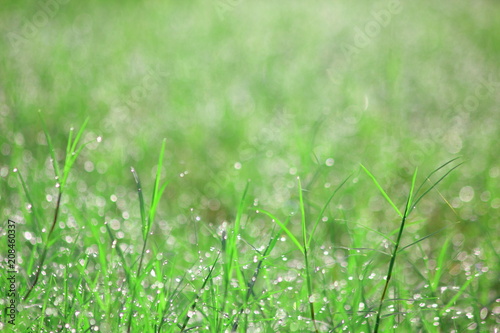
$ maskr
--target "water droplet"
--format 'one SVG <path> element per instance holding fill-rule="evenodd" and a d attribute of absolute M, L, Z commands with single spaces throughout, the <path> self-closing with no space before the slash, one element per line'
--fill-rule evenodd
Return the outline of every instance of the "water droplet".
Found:
<path fill-rule="evenodd" d="M 236 170 L 240 170 L 242 168 L 242 164 L 240 162 L 236 162 L 235 164 L 234 162 L 234 167 Z"/>
<path fill-rule="evenodd" d="M 317 294 L 314 294 L 310 296 L 309 299 L 309 303 L 313 303 L 318 301 L 320 298 L 321 297 Z"/>
<path fill-rule="evenodd" d="M 464 202 L 471 202 L 474 197 L 474 189 L 470 186 L 466 186 L 462 188 L 459 193 L 460 200 Z"/>
<path fill-rule="evenodd" d="M 18 171 L 17 167 L 16 169 L 15 167 L 13 170 L 14 173 L 17 173 Z"/>
<path fill-rule="evenodd" d="M 334 165 L 335 162 L 333 158 L 328 158 L 325 162 L 326 166 L 330 167 Z"/>
<path fill-rule="evenodd" d="M 102 137 L 100 136 L 99 135 L 96 139 L 96 140 L 98 143 L 102 142 Z"/>

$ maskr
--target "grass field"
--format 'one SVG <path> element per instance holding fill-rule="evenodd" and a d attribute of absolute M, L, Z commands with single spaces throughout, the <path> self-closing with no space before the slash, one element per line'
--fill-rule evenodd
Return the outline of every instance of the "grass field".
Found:
<path fill-rule="evenodd" d="M 0 223 L 0 330 L 15 332 L 498 332 L 500 325 L 500 125 L 500 3 L 491 0 L 442 2 L 364 1 L 275 2 L 234 0 L 198 1 L 93 1 L 45 0 L 2 3 L 0 11 L 0 208 L 2 219 Z"/>

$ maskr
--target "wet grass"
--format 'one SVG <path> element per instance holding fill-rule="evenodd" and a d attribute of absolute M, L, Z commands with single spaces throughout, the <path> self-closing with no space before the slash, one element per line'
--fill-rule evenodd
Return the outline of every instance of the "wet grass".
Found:
<path fill-rule="evenodd" d="M 236 2 L 164 4 L 109 1 L 59 4 L 48 14 L 44 3 L 33 6 L 13 2 L 0 10 L 0 116 L 1 236 L 0 257 L 0 304 L 3 309 L 14 299 L 16 326 L 10 325 L 5 311 L 0 319 L 0 330 L 19 332 L 373 332 L 391 330 L 414 332 L 493 332 L 500 324 L 499 262 L 500 168 L 497 152 L 499 114 L 499 7 L 495 2 L 442 4 L 372 3 L 296 3 Z M 9 296 L 8 236 L 8 219 L 16 221 L 16 286 L 14 298 Z"/>

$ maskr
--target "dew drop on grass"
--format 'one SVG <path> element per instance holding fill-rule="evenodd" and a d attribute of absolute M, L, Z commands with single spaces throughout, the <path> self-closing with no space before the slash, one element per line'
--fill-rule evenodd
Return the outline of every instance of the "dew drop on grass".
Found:
<path fill-rule="evenodd" d="M 321 297 L 317 294 L 314 294 L 310 296 L 308 300 L 309 300 L 309 303 L 313 303 L 318 302 L 318 301 L 320 298 Z"/>
<path fill-rule="evenodd" d="M 285 313 L 284 309 L 278 309 L 275 316 L 276 318 L 281 320 L 286 318 L 286 311 Z"/>
<path fill-rule="evenodd" d="M 96 140 L 98 143 L 102 142 L 102 137 L 100 136 L 99 135 L 96 139 Z"/>

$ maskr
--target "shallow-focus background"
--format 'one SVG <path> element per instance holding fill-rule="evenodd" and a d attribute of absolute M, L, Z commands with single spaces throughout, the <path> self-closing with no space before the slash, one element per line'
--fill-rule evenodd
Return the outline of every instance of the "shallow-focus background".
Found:
<path fill-rule="evenodd" d="M 131 244 L 140 239 L 136 193 L 130 166 L 134 167 L 142 177 L 146 193 L 150 192 L 162 139 L 167 141 L 164 174 L 169 183 L 154 229 L 158 240 L 168 233 L 171 249 L 186 241 L 186 227 L 199 220 L 208 227 L 200 230 L 209 238 L 224 221 L 232 223 L 247 179 L 251 179 L 249 201 L 282 217 L 298 213 L 296 176 L 302 177 L 311 216 L 326 202 L 331 191 L 348 176 L 354 174 L 327 210 L 331 221 L 321 225 L 316 245 L 352 247 L 348 234 L 359 224 L 388 234 L 398 226 L 397 216 L 364 172 L 360 172 L 360 162 L 369 169 L 400 208 L 404 205 L 414 169 L 419 168 L 419 183 L 432 170 L 458 155 L 465 162 L 421 202 L 414 219 L 426 219 L 408 232 L 413 240 L 447 227 L 422 244 L 432 258 L 447 238 L 451 240 L 449 281 L 463 273 L 483 272 L 486 289 L 479 289 L 476 302 L 492 311 L 499 293 L 499 267 L 500 167 L 498 150 L 500 115 L 500 3 L 496 1 L 422 1 L 415 3 L 396 1 L 361 2 L 333 1 L 300 2 L 238 1 L 53 1 L 3 2 L 0 11 L 0 135 L 1 212 L 4 220 L 14 218 L 26 229 L 19 241 L 34 242 L 30 206 L 13 168 L 18 168 L 47 222 L 38 221 L 39 225 L 48 227 L 54 204 L 55 184 L 39 110 L 48 127 L 58 157 L 62 160 L 70 127 L 78 129 L 88 116 L 86 140 L 103 139 L 84 150 L 73 170 L 69 185 L 76 202 L 68 195 L 65 202 L 82 210 L 90 222 L 113 221 L 117 234 Z M 257 220 L 264 233 L 270 222 Z M 261 229 L 248 232 L 253 238 L 260 236 Z M 66 209 L 62 220 L 74 218 Z"/>

